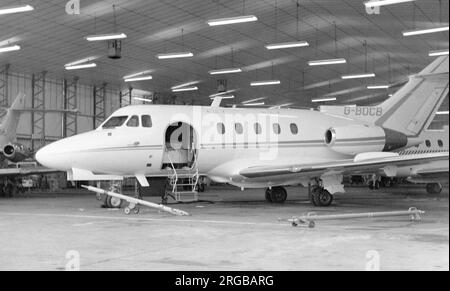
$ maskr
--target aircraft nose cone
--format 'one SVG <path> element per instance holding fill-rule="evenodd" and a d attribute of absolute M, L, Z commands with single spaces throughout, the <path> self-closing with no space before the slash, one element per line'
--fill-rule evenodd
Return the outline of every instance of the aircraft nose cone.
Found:
<path fill-rule="evenodd" d="M 35 155 L 36 160 L 42 165 L 48 168 L 64 171 L 70 168 L 68 164 L 68 161 L 65 155 L 61 153 L 61 150 L 64 149 L 64 143 L 61 141 L 59 141 L 46 146 L 37 151 Z"/>
<path fill-rule="evenodd" d="M 49 159 L 50 155 L 49 154 L 48 146 L 46 146 L 37 151 L 37 152 L 35 155 L 36 160 L 41 164 L 46 167 L 50 167 L 49 164 Z"/>

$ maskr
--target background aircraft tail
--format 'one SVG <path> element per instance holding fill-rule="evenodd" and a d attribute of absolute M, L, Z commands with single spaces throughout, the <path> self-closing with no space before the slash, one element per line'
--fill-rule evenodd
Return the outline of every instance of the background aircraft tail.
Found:
<path fill-rule="evenodd" d="M 445 56 L 438 58 L 417 75 L 411 76 L 407 84 L 394 94 L 394 95 L 379 106 L 382 111 L 381 117 L 374 121 L 376 125 L 403 133 L 410 137 L 417 137 L 429 124 L 432 120 L 436 112 L 449 93 L 449 57 Z"/>
<path fill-rule="evenodd" d="M 16 141 L 16 134 L 20 116 L 21 112 L 19 111 L 25 108 L 25 99 L 26 95 L 22 93 L 19 93 L 10 108 L 0 108 L 0 147 L 7 143 Z"/>

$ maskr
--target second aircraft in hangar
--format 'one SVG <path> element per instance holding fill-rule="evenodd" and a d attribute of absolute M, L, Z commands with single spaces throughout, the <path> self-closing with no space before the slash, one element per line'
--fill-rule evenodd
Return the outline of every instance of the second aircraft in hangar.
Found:
<path fill-rule="evenodd" d="M 69 180 L 118 180 L 134 175 L 142 186 L 148 186 L 147 176 L 169 176 L 174 170 L 186 168 L 193 169 L 217 182 L 226 183 L 243 188 L 266 188 L 266 200 L 277 203 L 284 202 L 287 195 L 284 186 L 300 184 L 311 187 L 311 200 L 314 205 L 327 206 L 331 204 L 335 193 L 344 192 L 342 181 L 343 175 L 355 175 L 382 171 L 388 176 L 395 176 L 399 167 L 448 159 L 448 153 L 432 153 L 401 156 L 393 152 L 423 143 L 419 136 L 448 93 L 449 85 L 448 73 L 449 57 L 440 57 L 418 74 L 411 77 L 408 83 L 392 97 L 378 106 L 361 110 L 361 114 L 373 115 L 373 122 L 358 120 L 354 118 L 307 110 L 253 109 L 189 106 L 131 106 L 117 110 L 96 130 L 58 141 L 43 148 L 36 155 L 37 160 L 45 166 L 67 172 Z"/>

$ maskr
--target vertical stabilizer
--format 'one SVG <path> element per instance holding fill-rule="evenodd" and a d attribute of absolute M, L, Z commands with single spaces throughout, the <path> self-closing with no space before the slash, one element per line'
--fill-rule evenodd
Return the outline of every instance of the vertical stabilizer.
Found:
<path fill-rule="evenodd" d="M 403 133 L 410 137 L 418 137 L 431 121 L 442 103 L 449 93 L 449 56 L 444 56 L 438 58 L 417 75 L 411 76 L 408 83 L 390 98 L 380 105 L 383 113 L 381 117 L 376 121 L 376 125 Z"/>
<path fill-rule="evenodd" d="M 22 93 L 19 93 L 10 108 L 0 108 L 0 146 L 3 146 L 11 142 L 16 142 L 16 134 L 20 116 L 21 110 L 25 108 L 25 99 L 26 95 Z"/>

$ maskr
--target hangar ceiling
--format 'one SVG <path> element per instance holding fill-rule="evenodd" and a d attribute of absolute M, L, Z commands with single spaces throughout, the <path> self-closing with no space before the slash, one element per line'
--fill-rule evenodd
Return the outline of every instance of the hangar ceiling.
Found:
<path fill-rule="evenodd" d="M 113 86 L 128 87 L 123 81 L 124 76 L 147 70 L 152 70 L 153 80 L 132 83 L 132 87 L 157 92 L 169 92 L 172 86 L 191 81 L 200 81 L 197 92 L 176 93 L 180 99 L 199 104 L 209 104 L 209 94 L 217 93 L 217 80 L 227 78 L 229 89 L 236 89 L 234 104 L 257 98 L 266 98 L 266 104 L 275 105 L 291 103 L 295 106 L 312 107 L 311 98 L 336 97 L 336 101 L 329 104 L 374 104 L 386 99 L 393 90 L 368 90 L 366 85 L 395 84 L 404 82 L 409 74 L 417 72 L 433 60 L 427 54 L 433 50 L 448 49 L 449 32 L 406 37 L 402 36 L 402 31 L 448 25 L 449 13 L 448 1 L 430 0 L 418 0 L 414 2 L 382 7 L 379 14 L 368 14 L 361 0 L 299 0 L 278 0 L 103 0 L 81 1 L 81 15 L 69 15 L 65 13 L 66 0 L 22 0 L 21 4 L 32 4 L 35 10 L 27 13 L 0 16 L 0 47 L 7 44 L 20 44 L 21 51 L 0 54 L 0 64 L 10 63 L 13 69 L 29 72 L 47 71 L 54 76 L 63 77 L 79 76 L 84 82 L 107 83 Z M 85 36 L 114 32 L 115 29 L 128 35 L 123 42 L 122 60 L 113 60 L 106 57 L 107 51 L 106 42 L 87 42 Z M 211 19 L 244 15 L 257 15 L 257 22 L 215 27 L 208 26 L 206 22 Z M 99 57 L 96 68 L 67 72 L 63 65 L 91 56 Z M 297 40 L 308 41 L 309 47 L 280 50 L 266 50 L 265 45 L 272 43 L 291 42 Z M 318 67 L 309 67 L 307 61 L 337 57 L 347 58 L 347 64 Z M 157 54 L 191 50 L 195 57 L 185 59 L 159 60 Z M 222 76 L 210 76 L 208 70 L 240 66 L 242 73 Z M 378 76 L 368 79 L 342 80 L 341 75 L 373 71 Z M 250 81 L 277 79 L 281 81 L 280 85 L 261 87 L 250 87 Z M 18 0 L 1 0 L 1 6 L 17 5 Z"/>

